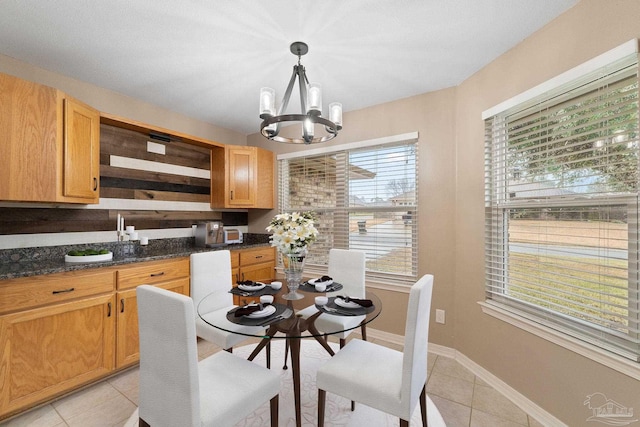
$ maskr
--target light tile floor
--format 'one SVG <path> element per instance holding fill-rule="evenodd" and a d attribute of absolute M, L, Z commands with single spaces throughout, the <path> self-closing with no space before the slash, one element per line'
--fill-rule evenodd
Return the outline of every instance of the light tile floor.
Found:
<path fill-rule="evenodd" d="M 448 427 L 538 427 L 543 426 L 502 395 L 454 360 L 446 357 L 430 354 L 428 362 L 428 373 L 427 392 L 441 413 Z M 113 426 L 122 427 L 136 408 L 138 401 L 138 367 L 128 370 L 48 404 L 32 410 L 0 424 L 4 427 L 103 427 Z M 198 341 L 198 351 L 201 359 L 221 350 L 218 347 L 205 341 Z M 376 339 L 371 339 L 376 343 L 400 350 L 402 346 Z"/>

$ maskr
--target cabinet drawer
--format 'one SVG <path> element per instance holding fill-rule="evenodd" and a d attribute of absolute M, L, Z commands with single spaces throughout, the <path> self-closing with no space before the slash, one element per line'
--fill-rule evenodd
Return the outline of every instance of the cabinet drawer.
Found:
<path fill-rule="evenodd" d="M 241 251 L 240 254 L 240 265 L 243 266 L 259 263 L 273 261 L 275 260 L 275 248 L 271 247 L 263 248 L 251 250 Z"/>
<path fill-rule="evenodd" d="M 178 258 L 180 259 L 154 261 L 135 264 L 129 267 L 119 268 L 117 275 L 117 287 L 119 290 L 134 287 L 143 284 L 153 284 L 182 277 L 189 277 L 189 258 Z"/>
<path fill-rule="evenodd" d="M 111 292 L 115 289 L 115 282 L 116 268 L 102 268 L 100 269 L 66 272 L 0 281 L 0 314 L 62 302 L 102 293 Z"/>

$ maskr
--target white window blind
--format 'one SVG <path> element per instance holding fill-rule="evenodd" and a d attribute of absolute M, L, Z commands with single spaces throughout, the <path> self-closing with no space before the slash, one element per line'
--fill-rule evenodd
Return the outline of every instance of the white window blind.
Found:
<path fill-rule="evenodd" d="M 526 102 L 485 119 L 486 283 L 487 302 L 636 361 L 640 360 L 640 312 L 638 262 L 638 166 L 638 73 L 637 54 L 632 54 Z"/>
<path fill-rule="evenodd" d="M 318 218 L 316 226 L 319 232 L 319 239 L 311 246 L 306 266 L 326 266 L 330 248 L 358 249 L 366 252 L 367 278 L 412 285 L 417 277 L 417 229 L 418 225 L 417 180 L 417 144 L 412 140 L 356 148 L 338 151 L 306 154 L 279 160 L 279 198 L 280 208 L 282 212 L 314 211 Z"/>

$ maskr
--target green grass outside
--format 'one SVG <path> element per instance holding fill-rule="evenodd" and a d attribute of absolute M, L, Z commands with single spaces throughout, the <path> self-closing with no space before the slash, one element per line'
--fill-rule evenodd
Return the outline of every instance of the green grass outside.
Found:
<path fill-rule="evenodd" d="M 585 258 L 544 256 L 516 253 L 510 253 L 509 258 L 509 295 L 525 301 L 594 323 L 600 324 L 626 333 L 628 325 L 627 317 L 628 313 L 627 300 L 628 292 L 627 261 L 608 260 L 605 264 L 600 264 L 585 262 Z M 601 312 L 606 312 L 604 320 L 596 320 L 602 316 Z"/>

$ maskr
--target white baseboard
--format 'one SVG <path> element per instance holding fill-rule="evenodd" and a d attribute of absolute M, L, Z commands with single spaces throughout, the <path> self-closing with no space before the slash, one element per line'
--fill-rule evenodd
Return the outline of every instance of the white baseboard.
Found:
<path fill-rule="evenodd" d="M 429 352 L 437 355 L 454 359 L 467 369 L 480 378 L 496 390 L 529 415 L 545 426 L 566 427 L 566 425 L 522 394 L 481 366 L 460 352 L 455 349 L 433 343 L 429 343 Z M 370 328 L 367 328 L 367 335 L 375 339 L 377 338 L 395 344 L 402 346 L 405 341 L 403 336 Z"/>

